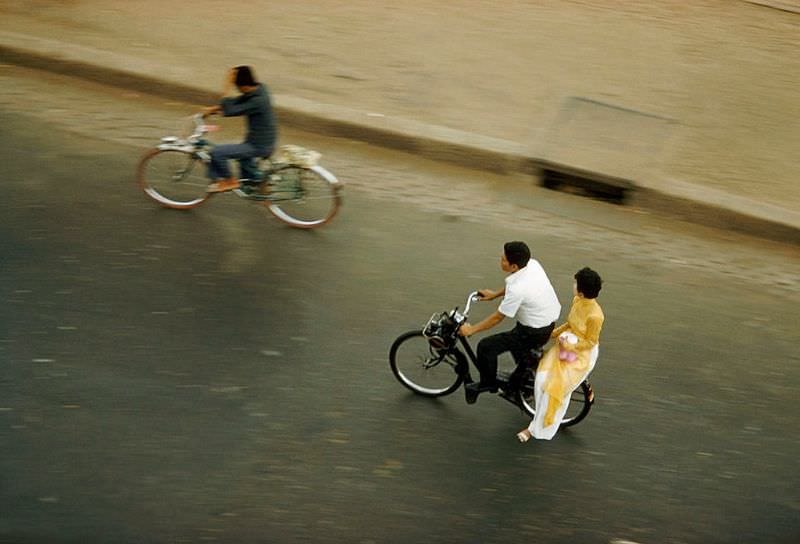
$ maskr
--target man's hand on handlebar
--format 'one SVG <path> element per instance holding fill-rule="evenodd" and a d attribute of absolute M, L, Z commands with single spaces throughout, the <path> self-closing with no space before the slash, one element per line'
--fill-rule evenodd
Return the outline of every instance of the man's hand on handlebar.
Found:
<path fill-rule="evenodd" d="M 211 106 L 205 107 L 201 109 L 201 113 L 204 117 L 220 113 L 221 109 L 222 108 L 218 105 L 214 105 L 216 106 Z"/>
<path fill-rule="evenodd" d="M 490 300 L 496 297 L 498 295 L 495 291 L 488 289 L 484 289 L 472 293 L 470 297 L 470 301 L 481 301 Z M 480 330 L 475 326 L 465 322 L 460 326 L 458 331 L 461 336 L 468 337 L 474 334 Z"/>
<path fill-rule="evenodd" d="M 484 301 L 492 300 L 498 296 L 499 296 L 499 293 L 493 290 L 489 289 L 483 289 L 478 291 L 479 300 Z"/>

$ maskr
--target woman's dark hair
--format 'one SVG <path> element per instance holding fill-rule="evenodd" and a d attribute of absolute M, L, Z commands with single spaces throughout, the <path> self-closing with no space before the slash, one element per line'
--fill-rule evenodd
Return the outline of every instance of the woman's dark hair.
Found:
<path fill-rule="evenodd" d="M 529 247 L 524 242 L 518 241 L 511 241 L 504 244 L 504 254 L 508 262 L 511 264 L 517 265 L 520 269 L 525 267 L 528 263 L 531 257 L 531 253 Z"/>
<path fill-rule="evenodd" d="M 602 287 L 602 280 L 597 272 L 588 267 L 584 267 L 576 273 L 574 277 L 577 283 L 577 291 L 582 294 L 585 298 L 593 299 L 597 297 Z"/>
<path fill-rule="evenodd" d="M 237 66 L 236 70 L 235 84 L 240 87 L 243 86 L 253 86 L 257 84 L 254 74 L 252 70 L 249 66 Z"/>

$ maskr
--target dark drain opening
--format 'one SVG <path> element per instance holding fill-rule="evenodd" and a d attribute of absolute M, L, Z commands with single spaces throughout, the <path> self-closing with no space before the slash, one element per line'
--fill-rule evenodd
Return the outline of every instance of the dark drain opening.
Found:
<path fill-rule="evenodd" d="M 620 180 L 596 178 L 592 178 L 573 173 L 544 169 L 542 173 L 542 185 L 549 189 L 566 192 L 617 204 L 624 204 L 630 188 L 626 182 Z"/>

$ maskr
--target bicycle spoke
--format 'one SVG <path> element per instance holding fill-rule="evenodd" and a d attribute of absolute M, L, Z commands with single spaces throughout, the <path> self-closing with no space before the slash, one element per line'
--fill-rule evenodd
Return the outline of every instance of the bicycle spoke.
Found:
<path fill-rule="evenodd" d="M 203 165 L 193 157 L 191 153 L 174 150 L 154 150 L 147 154 L 139 164 L 139 183 L 146 194 L 163 206 L 175 208 L 189 208 L 197 206 L 206 200 L 210 195 L 206 192 L 207 182 L 203 170 Z"/>
<path fill-rule="evenodd" d="M 335 215 L 340 204 L 339 192 L 339 185 L 331 174 L 319 167 L 305 168 L 294 166 L 289 166 L 276 171 L 272 176 L 280 178 L 269 185 L 268 209 L 281 220 L 294 227 L 305 228 L 313 228 L 326 223 Z"/>
<path fill-rule="evenodd" d="M 463 355 L 456 351 L 446 352 L 433 350 L 427 340 L 420 331 L 414 331 L 401 336 L 395 341 L 390 352 L 390 363 L 394 374 L 401 383 L 416 393 L 427 396 L 438 396 L 450 393 L 460 385 L 462 378 L 458 372 L 457 368 Z"/>

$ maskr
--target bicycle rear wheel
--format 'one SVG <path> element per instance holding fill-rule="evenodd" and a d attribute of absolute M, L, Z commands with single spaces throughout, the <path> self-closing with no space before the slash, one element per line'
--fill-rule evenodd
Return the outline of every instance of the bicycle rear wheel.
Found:
<path fill-rule="evenodd" d="M 594 394 L 591 386 L 586 379 L 572 392 L 566 413 L 559 427 L 568 427 L 577 424 L 587 416 L 590 410 L 594 400 Z M 535 415 L 535 371 L 529 370 L 524 377 L 522 385 L 518 392 L 518 398 L 520 406 L 533 418 Z"/>
<path fill-rule="evenodd" d="M 279 178 L 269 181 L 269 196 L 265 203 L 270 212 L 279 219 L 292 227 L 309 229 L 321 226 L 330 221 L 336 214 L 341 204 L 341 198 L 339 194 L 340 184 L 333 174 L 319 166 L 303 167 L 292 165 L 273 171 L 270 176 Z"/>
<path fill-rule="evenodd" d="M 203 164 L 189 152 L 174 150 L 164 150 L 154 149 L 147 153 L 140 162 L 138 168 L 138 178 L 139 184 L 145 194 L 163 206 L 178 209 L 187 209 L 195 207 L 206 201 L 210 195 L 207 191 L 208 181 L 205 176 Z"/>
<path fill-rule="evenodd" d="M 408 332 L 397 338 L 391 347 L 389 356 L 391 369 L 397 379 L 407 388 L 420 395 L 430 397 L 436 397 L 449 394 L 456 390 L 462 383 L 463 379 L 459 369 L 464 368 L 467 363 L 465 357 L 459 350 L 440 350 L 432 347 L 420 330 Z"/>

